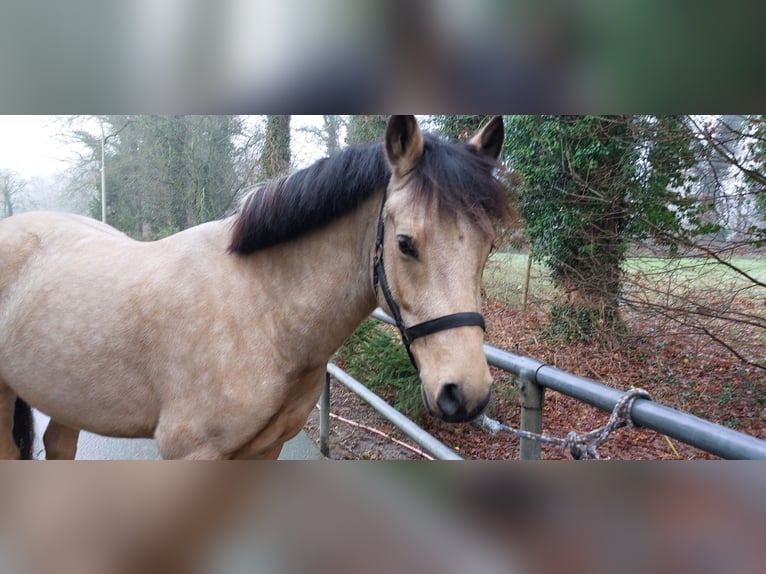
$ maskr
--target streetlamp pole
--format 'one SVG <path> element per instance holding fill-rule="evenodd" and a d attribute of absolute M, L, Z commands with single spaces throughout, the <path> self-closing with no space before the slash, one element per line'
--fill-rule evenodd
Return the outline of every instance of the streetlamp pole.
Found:
<path fill-rule="evenodd" d="M 105 140 L 103 120 L 100 120 L 101 134 L 101 212 L 102 210 L 101 219 L 102 222 L 106 223 L 106 204 L 105 181 Z"/>

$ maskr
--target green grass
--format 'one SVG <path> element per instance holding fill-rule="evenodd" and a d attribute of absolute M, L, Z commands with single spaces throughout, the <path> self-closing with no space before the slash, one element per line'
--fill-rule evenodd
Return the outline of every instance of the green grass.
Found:
<path fill-rule="evenodd" d="M 661 279 L 672 274 L 676 279 L 692 282 L 695 287 L 700 288 L 714 287 L 721 285 L 734 285 L 747 286 L 752 282 L 727 266 L 711 259 L 701 258 L 683 258 L 633 257 L 626 260 L 623 268 L 626 273 Z M 732 257 L 726 261 L 745 272 L 759 282 L 766 283 L 766 259 L 751 257 Z"/>
<path fill-rule="evenodd" d="M 766 287 L 757 284 L 760 282 L 766 284 L 766 259 L 747 257 L 739 257 L 728 259 L 729 263 L 748 274 L 752 279 L 744 276 L 728 266 L 711 259 L 701 258 L 681 258 L 677 259 L 646 257 L 628 259 L 624 266 L 626 276 L 623 282 L 623 294 L 629 299 L 673 307 L 679 305 L 687 309 L 699 306 L 714 308 L 720 304 L 722 309 L 728 309 L 735 299 L 756 301 L 766 296 Z M 729 330 L 738 328 L 736 323 L 730 326 Z"/>
<path fill-rule="evenodd" d="M 398 335 L 390 326 L 380 323 L 374 319 L 367 319 L 344 343 L 336 354 L 336 358 L 342 361 L 347 372 L 378 394 L 409 418 L 418 421 L 424 413 L 420 390 L 420 379 Z"/>
<path fill-rule="evenodd" d="M 623 266 L 627 281 L 647 285 L 658 291 L 675 290 L 679 288 L 701 291 L 746 289 L 749 297 L 766 297 L 766 288 L 757 285 L 732 269 L 711 259 L 693 258 L 631 257 L 626 260 Z M 528 256 L 524 254 L 494 253 L 487 264 L 483 278 L 483 286 L 487 297 L 515 306 L 522 303 Z M 555 290 L 545 266 L 538 262 L 533 262 L 530 275 L 529 300 L 551 301 L 555 295 Z M 766 284 L 766 258 L 746 257 L 731 257 L 728 261 L 748 274 L 756 280 Z"/>
<path fill-rule="evenodd" d="M 527 268 L 528 255 L 522 254 L 499 253 L 493 253 L 490 258 L 485 268 L 483 278 L 483 287 L 488 298 L 498 300 L 509 305 L 521 305 L 523 301 L 523 294 Z M 554 293 L 554 289 L 544 265 L 533 261 L 530 275 L 529 300 L 542 298 L 548 300 Z"/>

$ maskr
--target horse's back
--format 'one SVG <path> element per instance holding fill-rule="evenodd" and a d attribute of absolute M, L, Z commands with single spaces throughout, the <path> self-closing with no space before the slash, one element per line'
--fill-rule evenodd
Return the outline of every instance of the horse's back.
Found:
<path fill-rule="evenodd" d="M 18 276 L 22 269 L 51 246 L 65 248 L 68 244 L 89 235 L 108 235 L 126 238 L 124 234 L 107 225 L 89 218 L 72 214 L 49 212 L 29 212 L 0 220 L 0 296 Z"/>
<path fill-rule="evenodd" d="M 4 242 L 33 237 L 39 240 L 64 236 L 73 236 L 99 232 L 119 237 L 128 238 L 125 234 L 106 224 L 84 216 L 68 213 L 39 211 L 24 213 L 0 220 L 0 237 Z"/>

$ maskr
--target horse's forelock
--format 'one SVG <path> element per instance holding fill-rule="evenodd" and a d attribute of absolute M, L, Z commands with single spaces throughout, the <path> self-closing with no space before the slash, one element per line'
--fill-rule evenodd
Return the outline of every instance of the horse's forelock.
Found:
<path fill-rule="evenodd" d="M 441 211 L 449 215 L 467 214 L 484 229 L 489 231 L 494 222 L 507 221 L 511 214 L 506 194 L 496 175 L 498 163 L 488 156 L 478 153 L 472 146 L 443 142 L 432 136 L 426 136 L 423 158 L 412 178 L 413 191 L 417 201 L 422 201 L 427 203 L 436 202 Z"/>

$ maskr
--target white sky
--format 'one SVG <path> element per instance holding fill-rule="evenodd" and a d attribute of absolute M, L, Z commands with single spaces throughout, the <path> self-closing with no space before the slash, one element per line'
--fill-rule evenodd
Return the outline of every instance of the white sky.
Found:
<path fill-rule="evenodd" d="M 74 157 L 74 150 L 62 142 L 60 131 L 61 122 L 54 116 L 22 116 L 0 115 L 0 169 L 7 169 L 15 172 L 25 179 L 30 179 L 36 176 L 49 176 L 60 172 L 68 167 L 68 161 Z M 322 123 L 321 116 L 293 116 L 293 162 L 295 167 L 303 167 L 323 155 L 323 150 L 313 148 L 315 142 L 309 142 L 304 134 L 294 129 L 303 126 L 312 126 L 319 127 Z"/>
<path fill-rule="evenodd" d="M 33 177 L 50 175 L 61 171 L 67 167 L 67 161 L 72 155 L 72 150 L 63 144 L 58 136 L 60 128 L 55 116 L 18 116 L 0 115 L 0 169 L 9 169 L 28 179 Z"/>

